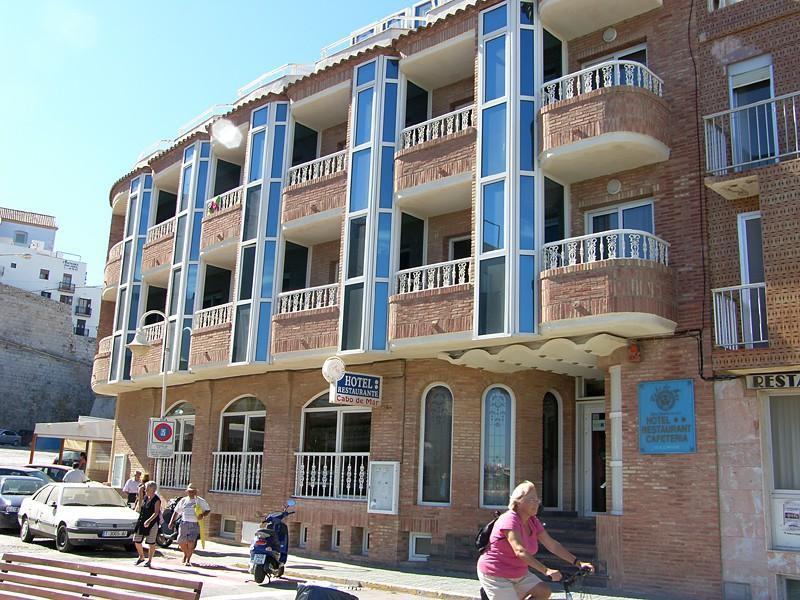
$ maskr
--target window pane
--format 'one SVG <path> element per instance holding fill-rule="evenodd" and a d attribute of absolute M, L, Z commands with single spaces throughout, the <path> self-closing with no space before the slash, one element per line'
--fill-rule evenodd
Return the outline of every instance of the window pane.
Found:
<path fill-rule="evenodd" d="M 377 248 L 376 277 L 389 277 L 390 248 L 391 246 L 391 229 L 392 215 L 389 213 L 380 213 L 378 218 L 379 220 L 378 231 Z"/>
<path fill-rule="evenodd" d="M 171 316 L 177 314 L 180 300 L 180 287 L 181 269 L 175 269 L 172 274 L 172 278 L 170 288 L 170 308 L 169 315 Z"/>
<path fill-rule="evenodd" d="M 544 216 L 545 220 L 545 243 L 555 242 L 564 239 L 566 231 L 564 200 L 564 187 L 561 185 L 549 179 L 545 178 L 544 195 L 545 193 L 545 212 Z"/>
<path fill-rule="evenodd" d="M 422 502 L 431 502 L 448 503 L 450 499 L 452 428 L 452 396 L 449 390 L 443 386 L 436 386 L 429 391 L 426 397 L 424 412 L 423 454 L 422 497 Z"/>
<path fill-rule="evenodd" d="M 372 346 L 374 350 L 385 350 L 387 342 L 388 312 L 388 282 L 376 282 L 375 288 L 372 340 Z"/>
<path fill-rule="evenodd" d="M 257 331 L 256 352 L 256 361 L 266 361 L 268 355 L 270 340 L 271 318 L 271 302 L 261 302 L 259 309 L 259 319 Z"/>
<path fill-rule="evenodd" d="M 379 207 L 392 209 L 394 179 L 394 146 L 381 148 L 381 167 Z"/>
<path fill-rule="evenodd" d="M 484 83 L 484 101 L 487 102 L 505 95 L 505 37 L 500 36 L 485 43 Z"/>
<path fill-rule="evenodd" d="M 146 241 L 146 237 L 139 237 L 136 242 L 136 253 L 133 265 L 134 265 L 133 282 L 141 282 L 142 259 L 143 247 Z"/>
<path fill-rule="evenodd" d="M 251 308 L 251 304 L 245 304 L 237 307 L 236 312 L 236 320 L 233 344 L 233 355 L 232 362 L 244 362 L 247 358 L 247 345 L 249 337 L 249 324 Z"/>
<path fill-rule="evenodd" d="M 651 233 L 654 231 L 653 224 L 652 204 L 647 204 L 631 208 L 623 209 L 622 214 L 622 229 L 632 229 L 644 231 Z"/>
<path fill-rule="evenodd" d="M 520 34 L 520 94 L 528 96 L 535 96 L 534 66 L 534 34 L 533 30 L 527 29 L 521 29 Z"/>
<path fill-rule="evenodd" d="M 521 101 L 520 106 L 520 169 L 526 171 L 534 171 L 535 141 L 535 124 L 536 120 L 535 113 L 534 102 L 526 101 Z"/>
<path fill-rule="evenodd" d="M 505 260 L 502 256 L 492 259 L 481 261 L 480 270 L 479 315 L 479 335 L 503 332 L 505 327 Z"/>
<path fill-rule="evenodd" d="M 333 411 L 309 412 L 304 413 L 303 452 L 336 452 L 336 446 L 337 412 Z"/>
<path fill-rule="evenodd" d="M 395 60 L 387 60 L 386 65 L 386 79 L 398 79 L 399 73 L 399 61 Z"/>
<path fill-rule="evenodd" d="M 385 95 L 383 121 L 383 131 L 382 138 L 384 142 L 395 142 L 395 136 L 396 117 L 397 103 L 397 83 L 387 83 L 385 87 Z"/>
<path fill-rule="evenodd" d="M 246 417 L 243 415 L 237 415 L 233 416 L 223 416 L 222 423 L 222 434 L 220 446 L 220 451 L 227 452 L 241 452 L 244 448 L 244 430 Z"/>
<path fill-rule="evenodd" d="M 251 396 L 247 396 L 239 399 L 227 407 L 224 412 L 226 413 L 245 412 L 265 411 L 266 409 L 264 405 L 256 398 Z"/>
<path fill-rule="evenodd" d="M 175 264 L 181 263 L 183 259 L 186 229 L 186 215 L 179 217 L 176 224 L 172 263 Z"/>
<path fill-rule="evenodd" d="M 342 413 L 342 441 L 341 452 L 370 452 L 370 447 L 371 417 L 371 412 L 364 412 L 346 413 Z"/>
<path fill-rule="evenodd" d="M 520 222 L 519 226 L 520 248 L 526 250 L 535 250 L 535 194 L 534 177 L 522 176 L 520 179 Z"/>
<path fill-rule="evenodd" d="M 597 215 L 593 215 L 591 219 L 591 227 L 592 231 L 589 233 L 597 233 L 611 230 L 618 229 L 618 215 L 616 211 L 612 213 L 609 213 Z"/>
<path fill-rule="evenodd" d="M 483 504 L 487 506 L 502 506 L 507 504 L 510 492 L 511 466 L 511 397 L 504 388 L 492 388 L 486 395 L 484 402 L 483 461 Z"/>
<path fill-rule="evenodd" d="M 183 157 L 183 161 L 184 163 L 189 162 L 194 158 L 195 148 L 194 144 L 185 149 Z"/>
<path fill-rule="evenodd" d="M 534 256 L 530 255 L 523 255 L 518 259 L 520 260 L 519 283 L 519 328 L 521 332 L 529 333 L 533 333 L 535 329 L 535 313 L 536 309 L 535 302 L 535 263 Z"/>
<path fill-rule="evenodd" d="M 376 63 L 374 61 L 367 64 L 360 66 L 357 71 L 357 86 L 373 81 L 375 77 L 375 67 Z"/>
<path fill-rule="evenodd" d="M 267 216 L 266 233 L 267 237 L 277 237 L 281 199 L 281 183 L 277 182 L 272 182 L 269 187 L 269 203 Z"/>
<path fill-rule="evenodd" d="M 287 118 L 287 114 L 288 106 L 287 104 L 278 104 L 276 107 L 276 121 L 280 122 L 284 122 Z"/>
<path fill-rule="evenodd" d="M 189 255 L 189 259 L 194 261 L 199 260 L 199 250 L 202 227 L 202 223 L 203 213 L 198 211 L 194 213 L 191 239 Z"/>
<path fill-rule="evenodd" d="M 562 45 L 561 41 L 546 30 L 543 30 L 543 81 L 546 82 L 562 77 Z"/>
<path fill-rule="evenodd" d="M 265 136 L 265 132 L 263 129 L 252 136 L 251 150 L 250 171 L 249 182 L 261 179 L 263 170 L 263 159 Z"/>
<path fill-rule="evenodd" d="M 286 125 L 277 125 L 274 129 L 274 139 L 271 170 L 271 178 L 281 178 L 283 170 L 283 161 L 285 141 Z"/>
<path fill-rule="evenodd" d="M 354 212 L 365 209 L 368 203 L 370 174 L 370 161 L 371 153 L 369 149 L 365 149 L 354 153 L 352 156 L 352 168 L 350 198 L 350 204 L 349 211 Z"/>
<path fill-rule="evenodd" d="M 131 297 L 127 330 L 136 330 L 138 325 L 138 320 L 139 316 L 138 312 L 141 287 L 140 285 L 135 285 L 131 287 Z"/>
<path fill-rule="evenodd" d="M 126 226 L 126 237 L 132 235 L 136 219 L 137 202 L 138 198 L 135 198 L 134 201 L 129 202 L 128 214 Z M 18 243 L 25 243 L 28 234 L 19 231 L 16 235 L 16 239 L 19 240 Z"/>
<path fill-rule="evenodd" d="M 190 165 L 184 168 L 183 172 L 180 197 L 180 210 L 185 210 L 188 206 L 189 194 L 191 186 L 192 172 L 192 166 Z"/>
<path fill-rule="evenodd" d="M 800 490 L 800 463 L 797 459 L 800 454 L 800 396 L 770 397 L 770 411 L 772 442 L 772 455 L 774 487 L 781 490 Z"/>
<path fill-rule="evenodd" d="M 264 259 L 262 267 L 261 298 L 270 298 L 273 293 L 274 270 L 276 242 L 269 241 L 265 243 L 264 255 Z"/>
<path fill-rule="evenodd" d="M 483 216 L 483 240 L 482 251 L 487 252 L 500 249 L 504 247 L 504 181 L 500 181 L 483 186 L 483 204 L 482 208 Z"/>
<path fill-rule="evenodd" d="M 366 233 L 366 216 L 350 220 L 348 266 L 347 278 L 351 278 L 360 276 L 364 274 L 364 264 Z"/>
<path fill-rule="evenodd" d="M 208 161 L 200 161 L 198 171 L 198 176 L 195 194 L 195 208 L 199 209 L 203 209 L 205 204 L 207 184 L 208 168 Z"/>
<path fill-rule="evenodd" d="M 533 6 L 533 2 L 523 1 L 520 5 L 520 24 L 527 25 L 533 25 L 533 13 L 534 15 Z"/>
<path fill-rule="evenodd" d="M 482 177 L 504 172 L 506 168 L 506 105 L 504 103 L 487 109 L 483 110 L 482 134 L 481 147 L 481 169 Z"/>
<path fill-rule="evenodd" d="M 485 35 L 506 26 L 507 21 L 506 16 L 506 7 L 505 5 L 498 8 L 488 11 L 483 14 L 483 34 Z"/>
<path fill-rule="evenodd" d="M 248 189 L 247 192 L 244 210 L 244 222 L 242 230 L 242 241 L 253 239 L 257 236 L 261 186 L 257 185 Z"/>
<path fill-rule="evenodd" d="M 268 113 L 268 107 L 263 107 L 253 112 L 252 124 L 253 128 L 266 125 Z"/>
<path fill-rule="evenodd" d="M 374 92 L 374 88 L 369 88 L 358 93 L 357 100 L 356 132 L 355 139 L 355 146 L 368 142 L 371 137 L 371 129 L 372 109 Z"/>
<path fill-rule="evenodd" d="M 361 347 L 361 330 L 363 299 L 363 283 L 354 285 L 346 286 L 345 291 L 342 336 L 342 350 L 357 349 Z"/>
<path fill-rule="evenodd" d="M 242 250 L 241 269 L 239 292 L 239 300 L 246 300 L 252 297 L 253 278 L 254 270 L 255 246 L 248 246 Z"/>
<path fill-rule="evenodd" d="M 248 417 L 248 427 L 247 452 L 264 452 L 265 417 L 261 416 L 256 417 Z"/>
<path fill-rule="evenodd" d="M 124 283 L 127 282 L 131 256 L 131 242 L 129 241 L 124 243 L 122 264 L 120 278 L 120 283 Z M 67 281 L 67 279 L 65 278 L 62 280 Z"/>
<path fill-rule="evenodd" d="M 197 279 L 198 265 L 193 264 L 188 266 L 185 294 L 184 315 L 192 315 L 194 311 L 196 289 L 197 287 Z"/>

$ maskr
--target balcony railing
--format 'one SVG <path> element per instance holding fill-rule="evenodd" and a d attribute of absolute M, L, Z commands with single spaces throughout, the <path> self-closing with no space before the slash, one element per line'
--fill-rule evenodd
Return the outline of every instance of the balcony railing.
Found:
<path fill-rule="evenodd" d="M 475 125 L 475 113 L 474 106 L 469 106 L 404 129 L 401 133 L 401 149 L 407 149 L 423 143 L 460 132 Z"/>
<path fill-rule="evenodd" d="M 213 452 L 213 466 L 212 481 L 210 491 L 227 493 L 248 494 L 258 495 L 261 491 L 261 480 L 263 452 Z"/>
<path fill-rule="evenodd" d="M 546 106 L 553 103 L 585 94 L 598 89 L 623 86 L 646 89 L 660 97 L 663 97 L 663 81 L 644 65 L 635 61 L 615 60 L 605 62 L 548 82 L 542 85 L 542 105 Z"/>
<path fill-rule="evenodd" d="M 346 167 L 347 150 L 343 150 L 290 168 L 288 172 L 288 184 L 289 186 L 302 184 L 330 175 L 345 171 Z"/>
<path fill-rule="evenodd" d="M 74 334 L 81 337 L 89 337 L 89 328 L 83 327 L 74 327 Z"/>
<path fill-rule="evenodd" d="M 183 489 L 191 481 L 190 477 L 191 463 L 191 452 L 175 452 L 173 458 L 158 459 L 160 466 L 160 479 L 158 483 L 160 487 L 179 489 Z"/>
<path fill-rule="evenodd" d="M 89 317 L 92 313 L 92 309 L 91 306 L 87 306 L 78 304 L 80 305 L 75 306 L 75 315 L 85 316 Z"/>
<path fill-rule="evenodd" d="M 146 342 L 151 343 L 164 339 L 164 324 L 162 320 L 161 322 L 145 325 L 142 329 L 142 333 Z"/>
<path fill-rule="evenodd" d="M 304 497 L 332 499 L 366 500 L 369 453 L 320 453 L 298 452 L 296 456 L 296 467 L 295 496 Z"/>
<path fill-rule="evenodd" d="M 398 272 L 396 278 L 396 284 L 397 294 L 405 294 L 424 290 L 444 288 L 464 284 L 471 283 L 470 265 L 473 259 L 467 258 L 403 270 Z"/>
<path fill-rule="evenodd" d="M 713 175 L 722 175 L 800 157 L 800 110 L 800 91 L 743 106 L 704 117 L 707 171 Z"/>
<path fill-rule="evenodd" d="M 107 262 L 110 262 L 121 259 L 124 244 L 124 240 L 122 240 L 113 245 L 109 250 L 108 255 Z"/>
<path fill-rule="evenodd" d="M 716 289 L 712 289 L 714 311 L 715 333 L 715 342 L 717 346 L 730 350 L 742 349 L 763 348 L 768 346 L 768 335 L 766 301 L 766 283 L 755 283 Z"/>
<path fill-rule="evenodd" d="M 173 217 L 148 229 L 146 240 L 146 243 L 151 243 L 166 237 L 174 233 L 176 221 L 176 217 Z"/>
<path fill-rule="evenodd" d="M 210 215 L 224 212 L 240 205 L 243 197 L 243 185 L 220 195 L 213 199 L 208 201 L 207 206 L 207 214 Z"/>
<path fill-rule="evenodd" d="M 98 344 L 98 348 L 97 353 L 100 354 L 107 354 L 111 352 L 113 340 L 113 336 L 108 336 L 101 339 Z"/>
<path fill-rule="evenodd" d="M 229 303 L 220 305 L 197 311 L 194 316 L 193 329 L 199 329 L 213 327 L 231 322 L 233 307 L 233 303 Z"/>
<path fill-rule="evenodd" d="M 363 27 L 353 32 L 349 35 L 325 47 L 321 51 L 321 59 L 326 59 L 352 47 L 363 43 L 372 38 L 376 38 L 381 33 L 396 29 L 406 30 L 415 28 L 420 25 L 426 25 L 427 19 L 423 17 L 406 16 L 404 12 L 400 12 L 392 15 Z"/>
<path fill-rule="evenodd" d="M 617 229 L 563 240 L 546 244 L 542 248 L 543 269 L 549 269 L 616 259 L 636 259 L 653 261 L 668 267 L 670 244 L 654 235 L 643 231 L 623 229 Z"/>
<path fill-rule="evenodd" d="M 278 295 L 278 314 L 292 313 L 322 308 L 338 306 L 339 284 L 337 283 L 327 285 L 282 293 Z"/>
<path fill-rule="evenodd" d="M 75 293 L 75 284 L 70 281 L 60 281 L 58 285 L 58 290 L 71 293 Z"/>

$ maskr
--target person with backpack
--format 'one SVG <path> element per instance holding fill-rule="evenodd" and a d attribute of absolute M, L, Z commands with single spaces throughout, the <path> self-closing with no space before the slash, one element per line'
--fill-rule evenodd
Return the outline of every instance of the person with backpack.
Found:
<path fill-rule="evenodd" d="M 594 570 L 592 563 L 581 561 L 548 534 L 536 516 L 540 502 L 534 483 L 525 480 L 517 486 L 510 495 L 508 510 L 496 518 L 488 536 L 488 540 L 484 540 L 491 523 L 482 529 L 476 541 L 480 545 L 483 539 L 487 545 L 482 551 L 477 564 L 477 574 L 488 600 L 546 600 L 550 598 L 551 592 L 548 584 L 528 570 L 531 568 L 543 574 L 552 581 L 559 581 L 562 575 L 558 570 L 549 568 L 534 558 L 540 543 L 553 554 L 581 569 Z"/>

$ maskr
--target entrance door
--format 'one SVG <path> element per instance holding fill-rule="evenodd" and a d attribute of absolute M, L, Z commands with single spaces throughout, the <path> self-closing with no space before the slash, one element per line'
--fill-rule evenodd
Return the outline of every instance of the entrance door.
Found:
<path fill-rule="evenodd" d="M 606 496 L 605 492 L 606 468 L 605 444 L 606 440 L 605 423 L 605 407 L 604 402 L 587 402 L 578 404 L 578 428 L 579 432 L 578 457 L 578 505 L 579 513 L 584 517 L 606 512 Z"/>

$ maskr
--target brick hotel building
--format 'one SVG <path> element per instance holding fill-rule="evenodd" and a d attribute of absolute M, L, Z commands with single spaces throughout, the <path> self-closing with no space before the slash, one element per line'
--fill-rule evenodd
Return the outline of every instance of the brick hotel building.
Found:
<path fill-rule="evenodd" d="M 130 468 L 157 469 L 147 454 L 147 418 L 160 415 L 162 376 L 166 369 L 167 415 L 176 421 L 175 454 L 158 467 L 163 493 L 170 497 L 192 480 L 214 508 L 213 535 L 247 540 L 258 514 L 298 498 L 290 530 L 295 551 L 367 563 L 474 570 L 472 537 L 519 480 L 530 479 L 538 485 L 548 526 L 581 556 L 599 561 L 596 585 L 655 598 L 790 598 L 800 594 L 800 541 L 790 516 L 800 491 L 800 392 L 755 384 L 748 375 L 800 370 L 798 204 L 798 39 L 800 5 L 790 0 L 505 0 L 427 0 L 367 26 L 326 48 L 316 64 L 283 66 L 239 90 L 234 103 L 209 110 L 183 128 L 174 142 L 151 149 L 110 190 L 112 217 L 93 390 L 119 398 L 110 480 L 119 487 Z M 330 403 L 320 366 L 335 355 L 354 373 L 382 376 L 380 404 L 374 408 Z M 150 345 L 142 356 L 126 348 L 137 332 Z"/>

